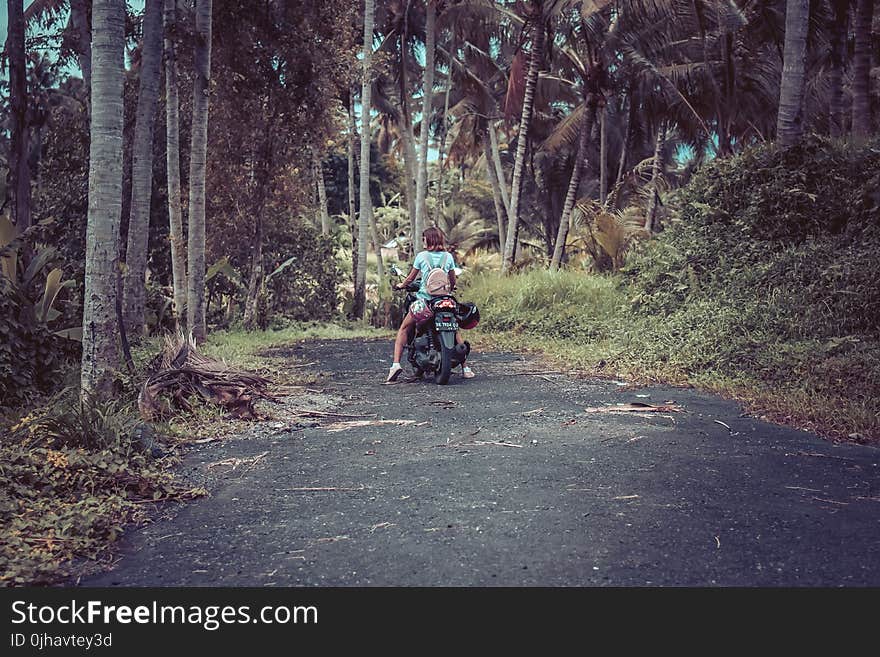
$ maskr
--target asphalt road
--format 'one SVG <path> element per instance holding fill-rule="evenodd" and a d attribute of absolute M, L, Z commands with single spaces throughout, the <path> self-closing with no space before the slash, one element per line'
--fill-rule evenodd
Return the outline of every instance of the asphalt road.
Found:
<path fill-rule="evenodd" d="M 210 488 L 210 497 L 166 510 L 164 518 L 123 538 L 121 559 L 114 570 L 81 580 L 88 586 L 879 586 L 880 576 L 880 449 L 865 446 L 832 444 L 813 435 L 743 416 L 736 403 L 686 389 L 644 388 L 544 372 L 541 365 L 514 354 L 475 354 L 471 360 L 478 377 L 467 381 L 455 373 L 448 387 L 426 381 L 379 386 L 389 365 L 389 342 L 330 341 L 305 343 L 289 353 L 326 369 L 325 393 L 293 398 L 275 419 L 189 453 L 182 466 L 185 476 Z M 671 410 L 621 413 L 587 412 L 626 403 L 673 406 Z M 284 416 L 294 409 L 320 410 L 311 417 Z"/>

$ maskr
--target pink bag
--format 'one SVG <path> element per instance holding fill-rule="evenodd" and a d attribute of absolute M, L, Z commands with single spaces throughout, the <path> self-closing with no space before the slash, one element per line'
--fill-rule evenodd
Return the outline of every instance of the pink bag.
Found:
<path fill-rule="evenodd" d="M 414 301 L 413 302 L 410 307 L 410 312 L 418 325 L 433 318 L 433 312 L 428 303 L 424 300 L 419 298 Z"/>

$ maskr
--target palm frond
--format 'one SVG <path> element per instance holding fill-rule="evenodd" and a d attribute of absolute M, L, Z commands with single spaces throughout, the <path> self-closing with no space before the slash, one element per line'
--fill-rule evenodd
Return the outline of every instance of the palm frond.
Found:
<path fill-rule="evenodd" d="M 576 147 L 578 141 L 584 118 L 584 113 L 588 110 L 585 105 L 581 104 L 570 113 L 557 125 L 546 139 L 538 146 L 538 151 L 554 155 L 564 148 L 571 149 Z"/>

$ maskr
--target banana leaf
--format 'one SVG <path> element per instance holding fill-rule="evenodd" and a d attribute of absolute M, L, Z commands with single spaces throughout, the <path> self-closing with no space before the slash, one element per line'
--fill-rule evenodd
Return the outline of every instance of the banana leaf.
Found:
<path fill-rule="evenodd" d="M 46 280 L 43 297 L 34 309 L 36 319 L 41 322 L 51 321 L 48 318 L 53 305 L 61 289 L 71 286 L 75 283 L 71 280 L 62 282 L 60 277 L 64 274 L 60 268 L 55 268 L 49 274 Z M 54 318 L 56 318 L 61 315 L 55 315 Z"/>
<path fill-rule="evenodd" d="M 295 262 L 297 258 L 296 256 L 290 258 L 277 267 L 274 271 L 267 275 L 265 280 L 267 283 L 276 275 L 280 273 L 285 269 Z"/>
<path fill-rule="evenodd" d="M 218 274 L 222 274 L 228 278 L 231 282 L 240 288 L 244 289 L 246 287 L 240 275 L 231 264 L 228 257 L 223 257 L 208 268 L 205 278 L 206 283 Z"/>
<path fill-rule="evenodd" d="M 54 335 L 67 339 L 74 341 L 82 341 L 83 337 L 83 331 L 82 327 L 73 327 L 65 329 L 59 330 L 54 332 Z"/>
<path fill-rule="evenodd" d="M 56 256 L 56 252 L 54 248 L 48 247 L 40 250 L 31 261 L 23 276 L 21 284 L 22 290 L 27 290 L 33 280 L 46 265 Z"/>
<path fill-rule="evenodd" d="M 18 231 L 16 226 L 5 216 L 0 216 L 0 250 L 5 249 L 18 237 Z M 0 257 L 0 272 L 11 281 L 16 281 L 17 261 L 17 254 L 14 250 L 10 250 L 10 252 Z"/>

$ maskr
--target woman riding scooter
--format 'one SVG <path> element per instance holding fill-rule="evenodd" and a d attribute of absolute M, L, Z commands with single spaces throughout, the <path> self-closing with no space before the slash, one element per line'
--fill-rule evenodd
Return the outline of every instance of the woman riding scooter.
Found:
<path fill-rule="evenodd" d="M 419 252 L 415 257 L 411 271 L 405 280 L 395 285 L 395 289 L 403 289 L 421 275 L 421 284 L 417 296 L 424 302 L 430 301 L 432 297 L 426 290 L 427 273 L 435 268 L 441 268 L 448 273 L 450 291 L 455 290 L 456 278 L 454 270 L 456 266 L 452 255 L 445 250 L 445 235 L 439 227 L 430 227 L 423 232 L 423 245 L 425 250 Z M 403 370 L 400 362 L 404 348 L 416 326 L 416 319 L 411 308 L 403 319 L 395 340 L 393 361 L 386 379 L 386 383 L 393 383 Z M 476 375 L 463 361 L 462 366 L 462 377 L 471 379 Z M 456 332 L 456 342 L 462 344 L 462 339 L 460 334 Z"/>

